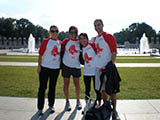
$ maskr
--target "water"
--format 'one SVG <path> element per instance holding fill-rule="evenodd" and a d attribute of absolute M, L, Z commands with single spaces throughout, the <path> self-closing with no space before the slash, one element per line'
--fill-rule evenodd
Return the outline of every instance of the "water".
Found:
<path fill-rule="evenodd" d="M 150 48 L 149 47 L 148 39 L 145 34 L 146 33 L 144 33 L 140 41 L 140 53 L 142 54 L 151 52 Z"/>
<path fill-rule="evenodd" d="M 35 51 L 35 39 L 31 33 L 28 40 L 28 53 L 34 53 Z"/>

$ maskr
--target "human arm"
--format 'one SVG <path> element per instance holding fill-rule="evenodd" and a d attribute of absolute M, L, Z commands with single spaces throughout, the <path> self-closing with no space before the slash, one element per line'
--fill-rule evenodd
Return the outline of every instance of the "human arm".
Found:
<path fill-rule="evenodd" d="M 42 56 L 40 54 L 38 58 L 38 62 L 37 73 L 39 74 L 41 70 L 41 68 Z"/>
<path fill-rule="evenodd" d="M 112 52 L 111 58 L 112 62 L 112 64 L 115 64 L 116 60 L 117 53 L 116 52 Z"/>

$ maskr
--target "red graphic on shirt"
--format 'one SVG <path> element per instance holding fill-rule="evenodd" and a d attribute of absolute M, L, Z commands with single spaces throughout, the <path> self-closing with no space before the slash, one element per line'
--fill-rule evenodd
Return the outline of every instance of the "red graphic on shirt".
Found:
<path fill-rule="evenodd" d="M 73 56 L 74 53 L 78 53 L 78 50 L 75 49 L 75 45 L 71 45 L 69 49 L 69 54 L 70 52 Z"/>
<path fill-rule="evenodd" d="M 54 46 L 51 52 L 52 55 L 55 56 L 60 54 L 60 52 L 58 52 L 58 50 L 57 46 Z"/>
<path fill-rule="evenodd" d="M 89 57 L 87 53 L 84 54 L 85 61 L 88 65 L 89 61 L 93 60 L 92 59 L 92 57 Z"/>
<path fill-rule="evenodd" d="M 97 54 L 101 52 L 102 50 L 103 52 L 103 48 L 100 48 L 99 44 L 100 43 L 96 44 L 97 52 Z"/>

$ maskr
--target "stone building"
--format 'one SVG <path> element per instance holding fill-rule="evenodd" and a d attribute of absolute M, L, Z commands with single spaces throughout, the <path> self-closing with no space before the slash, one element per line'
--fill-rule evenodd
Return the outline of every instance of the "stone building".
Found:
<path fill-rule="evenodd" d="M 0 49 L 14 49 L 27 48 L 28 46 L 28 39 L 19 37 L 19 38 L 14 37 L 14 38 L 9 37 L 9 38 L 4 37 L 0 37 Z M 35 38 L 35 48 L 39 48 L 42 40 L 44 39 L 42 38 Z"/>

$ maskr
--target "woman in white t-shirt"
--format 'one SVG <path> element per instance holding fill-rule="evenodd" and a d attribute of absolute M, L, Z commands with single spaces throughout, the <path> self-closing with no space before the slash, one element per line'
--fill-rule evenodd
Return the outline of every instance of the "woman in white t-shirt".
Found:
<path fill-rule="evenodd" d="M 95 88 L 95 69 L 96 71 L 95 62 L 96 52 L 96 48 L 94 44 L 94 43 L 89 42 L 88 37 L 89 36 L 85 33 L 82 33 L 79 35 L 80 43 L 83 47 L 82 48 L 82 54 L 84 61 L 83 77 L 85 86 L 85 97 L 86 103 L 87 103 L 90 97 L 91 83 L 91 79 L 93 79 L 94 86 L 94 90 Z M 101 95 L 100 91 L 95 90 L 95 91 L 97 96 L 96 101 L 97 99 L 98 103 L 97 105 L 100 106 L 101 104 Z"/>
<path fill-rule="evenodd" d="M 47 84 L 49 81 L 48 92 L 48 105 L 49 107 L 47 111 L 51 113 L 55 112 L 54 107 L 55 100 L 56 86 L 57 80 L 59 75 L 60 67 L 60 59 L 61 43 L 59 39 L 58 41 L 58 35 L 59 31 L 57 26 L 53 25 L 50 28 L 50 37 L 43 40 L 40 46 L 39 52 L 38 65 L 37 70 L 39 77 L 39 81 L 38 98 L 38 102 L 37 106 L 38 110 L 36 114 L 34 114 L 38 116 L 34 116 L 35 118 L 40 116 L 41 115 L 42 115 L 43 110 L 45 102 L 45 92 L 47 88 Z"/>
<path fill-rule="evenodd" d="M 69 38 L 62 41 L 61 44 L 61 52 L 65 52 L 64 53 L 62 60 L 62 75 L 64 79 L 64 93 L 66 100 L 65 110 L 70 112 L 71 108 L 69 100 L 69 87 L 71 75 L 73 77 L 74 87 L 75 85 L 75 90 L 77 101 L 77 102 L 76 106 L 79 111 L 82 107 L 81 103 L 80 102 L 80 86 L 79 79 L 81 75 L 80 60 L 79 62 L 80 46 L 78 38 L 77 40 L 78 31 L 77 27 L 73 26 L 72 25 L 69 29 Z"/>

